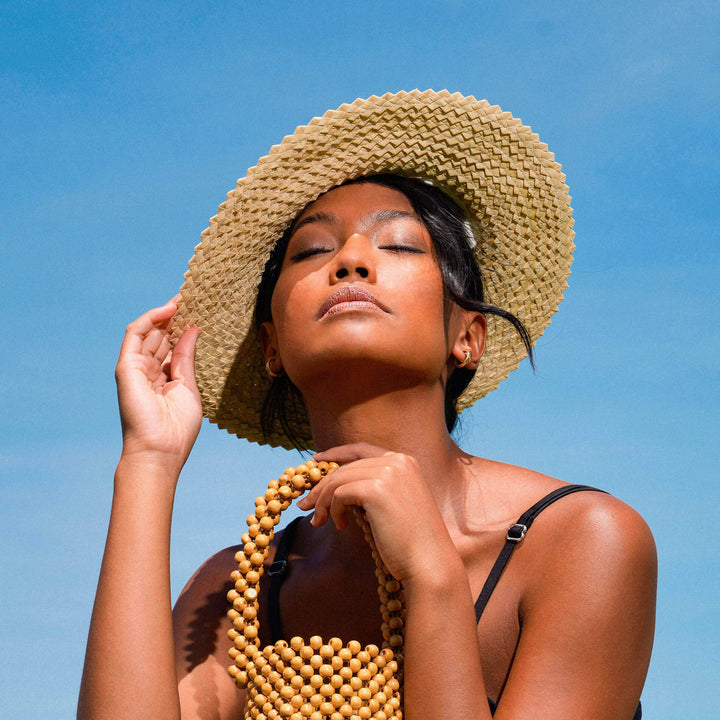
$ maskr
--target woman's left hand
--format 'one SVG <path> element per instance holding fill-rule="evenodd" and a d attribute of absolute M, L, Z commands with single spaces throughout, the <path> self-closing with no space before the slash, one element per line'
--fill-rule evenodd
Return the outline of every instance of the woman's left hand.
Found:
<path fill-rule="evenodd" d="M 332 461 L 342 464 L 339 468 L 325 477 L 297 504 L 303 510 L 315 509 L 312 525 L 319 526 L 331 518 L 339 531 L 348 525 L 348 508 L 353 505 L 362 508 L 371 527 L 376 546 L 386 566 L 393 576 L 404 582 L 421 581 L 434 572 L 435 564 L 456 551 L 432 493 L 422 474 L 419 464 L 414 457 L 363 443 L 335 447 L 314 456 L 317 461 Z"/>

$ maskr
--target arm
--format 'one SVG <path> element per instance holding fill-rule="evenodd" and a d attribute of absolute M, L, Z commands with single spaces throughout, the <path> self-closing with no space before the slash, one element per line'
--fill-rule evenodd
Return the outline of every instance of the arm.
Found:
<path fill-rule="evenodd" d="M 193 370 L 194 343 L 199 331 L 188 329 L 171 353 L 169 329 L 176 306 L 173 301 L 144 315 L 128 327 L 116 369 L 119 403 L 123 429 L 123 449 L 116 473 L 109 530 L 91 623 L 78 708 L 78 719 L 179 718 L 180 714 L 175 667 L 170 601 L 169 555 L 171 516 L 177 479 L 201 425 L 201 408 Z"/>

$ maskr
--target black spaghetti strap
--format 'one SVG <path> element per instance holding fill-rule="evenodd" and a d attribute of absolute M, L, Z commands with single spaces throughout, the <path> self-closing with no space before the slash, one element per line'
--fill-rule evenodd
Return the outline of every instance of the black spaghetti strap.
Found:
<path fill-rule="evenodd" d="M 513 551 L 523 540 L 527 531 L 538 514 L 551 504 L 566 495 L 580 491 L 606 492 L 593 487 L 584 485 L 566 485 L 551 492 L 536 503 L 521 516 L 518 521 L 510 526 L 506 534 L 506 541 L 494 565 L 475 604 L 476 621 L 479 621 L 490 597 L 495 588 L 506 565 Z"/>
<path fill-rule="evenodd" d="M 284 530 L 278 543 L 273 561 L 266 573 L 271 577 L 268 598 L 268 615 L 271 637 L 271 645 L 283 638 L 283 634 L 279 603 L 280 590 L 288 565 L 288 556 L 294 534 L 301 516 L 290 522 Z"/>

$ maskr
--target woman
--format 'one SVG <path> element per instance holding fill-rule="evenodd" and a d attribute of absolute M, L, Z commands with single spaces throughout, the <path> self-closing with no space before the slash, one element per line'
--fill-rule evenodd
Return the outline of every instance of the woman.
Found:
<path fill-rule="evenodd" d="M 363 508 L 380 558 L 404 590 L 403 711 L 406 718 L 558 718 L 633 718 L 649 661 L 654 621 L 655 553 L 649 529 L 632 509 L 603 492 L 574 492 L 542 510 L 531 530 L 522 513 L 567 484 L 539 473 L 466 454 L 449 435 L 459 410 L 498 385 L 527 351 L 549 321 L 565 287 L 572 241 L 568 196 L 558 167 L 544 146 L 514 119 L 483 102 L 446 93 L 411 93 L 359 101 L 297 130 L 240 182 L 207 231 L 187 274 L 182 300 L 148 312 L 129 326 L 116 370 L 125 445 L 116 475 L 111 523 L 91 628 L 78 716 L 83 717 L 241 718 L 247 695 L 228 678 L 227 593 L 237 547 L 212 556 L 187 584 L 170 615 L 168 555 L 174 486 L 199 429 L 202 413 L 239 435 L 276 444 L 316 447 L 315 461 L 340 463 L 298 503 L 313 516 L 302 521 L 272 549 L 287 560 L 280 590 L 261 580 L 258 618 L 261 647 L 279 637 L 335 637 L 382 644 L 372 550 L 348 508 Z M 493 567 L 500 552 L 514 552 L 504 571 Z M 485 269 L 485 298 L 475 260 Z M 467 209 L 468 221 L 449 191 Z"/>

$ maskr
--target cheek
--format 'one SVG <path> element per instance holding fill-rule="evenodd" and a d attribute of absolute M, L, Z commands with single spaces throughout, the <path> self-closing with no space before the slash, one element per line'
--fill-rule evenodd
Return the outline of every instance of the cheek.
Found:
<path fill-rule="evenodd" d="M 432 265 L 420 272 L 412 273 L 401 279 L 400 286 L 409 299 L 408 307 L 414 310 L 416 314 L 422 314 L 428 319 L 442 320 L 445 316 L 444 287 L 441 274 L 437 266 Z"/>
<path fill-rule="evenodd" d="M 284 271 L 280 275 L 271 299 L 271 311 L 281 350 L 286 342 L 294 342 L 293 333 L 302 327 L 306 327 L 306 322 L 312 319 L 314 298 L 311 292 L 313 285 L 311 276 L 304 276 L 300 278 L 293 277 L 291 272 Z"/>

